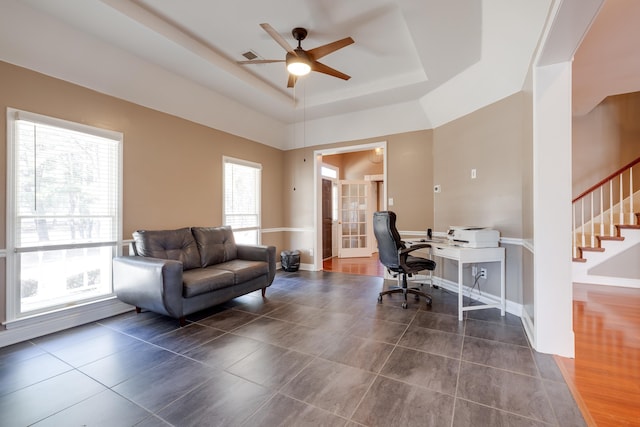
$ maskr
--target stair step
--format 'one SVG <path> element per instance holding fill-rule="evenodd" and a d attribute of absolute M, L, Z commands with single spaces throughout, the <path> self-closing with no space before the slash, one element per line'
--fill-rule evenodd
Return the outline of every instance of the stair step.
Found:
<path fill-rule="evenodd" d="M 572 262 L 578 262 L 583 263 L 587 262 L 587 258 L 583 258 L 584 252 L 605 252 L 605 248 L 600 247 L 602 241 L 623 241 L 626 239 L 621 235 L 621 230 L 626 229 L 631 229 L 640 230 L 640 212 L 634 213 L 636 220 L 636 224 L 614 224 L 616 231 L 616 236 L 602 235 L 594 235 L 593 238 L 598 242 L 598 247 L 580 246 L 575 247 L 578 256 L 572 258 Z M 576 235 L 583 236 L 586 241 L 591 239 L 591 233 L 575 231 Z M 600 223 L 593 225 L 596 230 L 600 229 Z M 610 227 L 607 222 L 604 227 Z M 577 236 L 575 240 L 580 240 Z"/>
<path fill-rule="evenodd" d="M 605 240 L 608 241 L 621 241 L 625 240 L 625 238 L 621 236 L 596 236 L 596 240 L 597 239 L 601 241 Z"/>
<path fill-rule="evenodd" d="M 584 252 L 604 252 L 605 250 L 604 248 L 596 247 L 580 247 L 579 249 Z"/>
<path fill-rule="evenodd" d="M 619 225 L 616 225 L 616 228 L 621 229 L 640 229 L 640 224 L 623 224 Z"/>

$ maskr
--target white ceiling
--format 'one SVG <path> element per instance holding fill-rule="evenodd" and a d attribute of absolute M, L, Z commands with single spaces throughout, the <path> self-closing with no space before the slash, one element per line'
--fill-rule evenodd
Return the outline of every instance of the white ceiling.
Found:
<path fill-rule="evenodd" d="M 0 6 L 0 59 L 222 130 L 285 149 L 300 146 L 300 124 L 304 122 L 303 144 L 310 145 L 436 127 L 521 90 L 545 25 L 553 0 L 241 0 L 227 1 L 193 0 L 3 0 Z M 287 74 L 283 63 L 243 66 L 236 63 L 248 49 L 267 59 L 284 59 L 285 51 L 259 27 L 260 22 L 268 22 L 294 46 L 291 28 L 304 26 L 310 33 L 302 45 L 306 50 L 350 35 L 356 43 L 325 57 L 320 61 L 353 77 L 346 81 L 314 72 L 305 77 L 292 89 L 286 89 Z"/>
<path fill-rule="evenodd" d="M 573 66 L 573 115 L 583 115 L 588 113 L 608 96 L 640 91 L 640 23 L 640 2 L 636 0 L 606 0 L 575 55 Z"/>

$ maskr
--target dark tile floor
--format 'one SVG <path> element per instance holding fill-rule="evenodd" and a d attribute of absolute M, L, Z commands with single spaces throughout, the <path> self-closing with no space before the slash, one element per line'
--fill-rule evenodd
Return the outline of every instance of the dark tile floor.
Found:
<path fill-rule="evenodd" d="M 497 310 L 466 312 L 465 322 L 457 322 L 457 295 L 432 288 L 433 307 L 411 300 L 407 310 L 400 309 L 401 296 L 386 297 L 380 306 L 376 294 L 386 285 L 381 278 L 326 272 L 279 273 L 264 302 L 259 292 L 236 299 L 209 312 L 189 316 L 190 324 L 180 329 L 176 320 L 149 313 L 130 313 L 0 349 L 0 426 L 12 426 L 278 426 L 583 426 L 583 419 L 552 357 L 531 350 L 518 317 L 500 317 Z"/>

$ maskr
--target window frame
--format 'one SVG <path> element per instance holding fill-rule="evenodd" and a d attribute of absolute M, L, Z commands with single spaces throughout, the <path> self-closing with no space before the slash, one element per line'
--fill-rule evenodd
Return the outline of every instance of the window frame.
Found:
<path fill-rule="evenodd" d="M 233 228 L 234 235 L 237 232 L 256 230 L 257 240 L 256 244 L 261 244 L 262 240 L 262 207 L 261 203 L 262 181 L 262 164 L 246 160 L 228 156 L 223 156 L 222 161 L 222 221 L 223 225 L 228 225 L 226 209 L 226 168 L 227 164 L 233 164 L 253 168 L 258 171 L 258 177 L 255 198 L 256 196 L 257 218 L 257 226 L 251 227 Z"/>
<path fill-rule="evenodd" d="M 124 137 L 122 133 L 53 117 L 8 107 L 6 112 L 7 124 L 6 215 L 6 271 L 5 275 L 6 291 L 6 324 L 24 319 L 41 317 L 68 310 L 72 310 L 80 306 L 115 298 L 112 276 L 109 277 L 109 293 L 44 307 L 26 312 L 22 310 L 18 259 L 21 253 L 83 248 L 112 247 L 113 256 L 121 255 L 123 243 L 122 237 L 123 221 L 123 145 Z M 16 247 L 17 240 L 18 200 L 16 157 L 17 153 L 16 124 L 17 120 L 24 120 L 47 126 L 51 126 L 71 131 L 113 140 L 117 145 L 115 180 L 115 204 L 116 214 L 112 217 L 115 222 L 113 229 L 115 239 L 96 242 L 72 243 L 62 243 L 47 245 L 36 245 Z"/>

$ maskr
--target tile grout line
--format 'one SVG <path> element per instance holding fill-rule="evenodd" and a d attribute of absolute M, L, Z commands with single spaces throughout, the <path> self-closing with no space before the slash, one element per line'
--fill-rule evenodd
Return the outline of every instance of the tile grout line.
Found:
<path fill-rule="evenodd" d="M 353 421 L 353 417 L 378 378 L 381 377 L 387 378 L 380 373 L 386 365 L 391 357 L 391 356 L 398 346 L 398 344 L 402 338 L 417 315 L 417 311 L 415 311 L 411 319 L 405 328 L 403 332 L 397 340 L 392 349 L 387 356 L 384 362 L 381 366 L 378 372 L 376 372 L 374 377 L 366 391 L 363 394 L 358 403 L 354 408 L 351 414 L 348 419 L 349 421 Z"/>
<path fill-rule="evenodd" d="M 467 324 L 466 319 L 466 315 L 463 320 L 462 341 L 460 348 L 459 359 L 459 363 L 457 375 L 456 380 L 456 385 L 453 404 L 452 406 L 451 421 L 450 427 L 454 427 L 455 413 L 458 397 L 458 392 L 460 380 L 460 374 L 462 367 L 462 357 L 466 335 L 466 326 Z"/>

